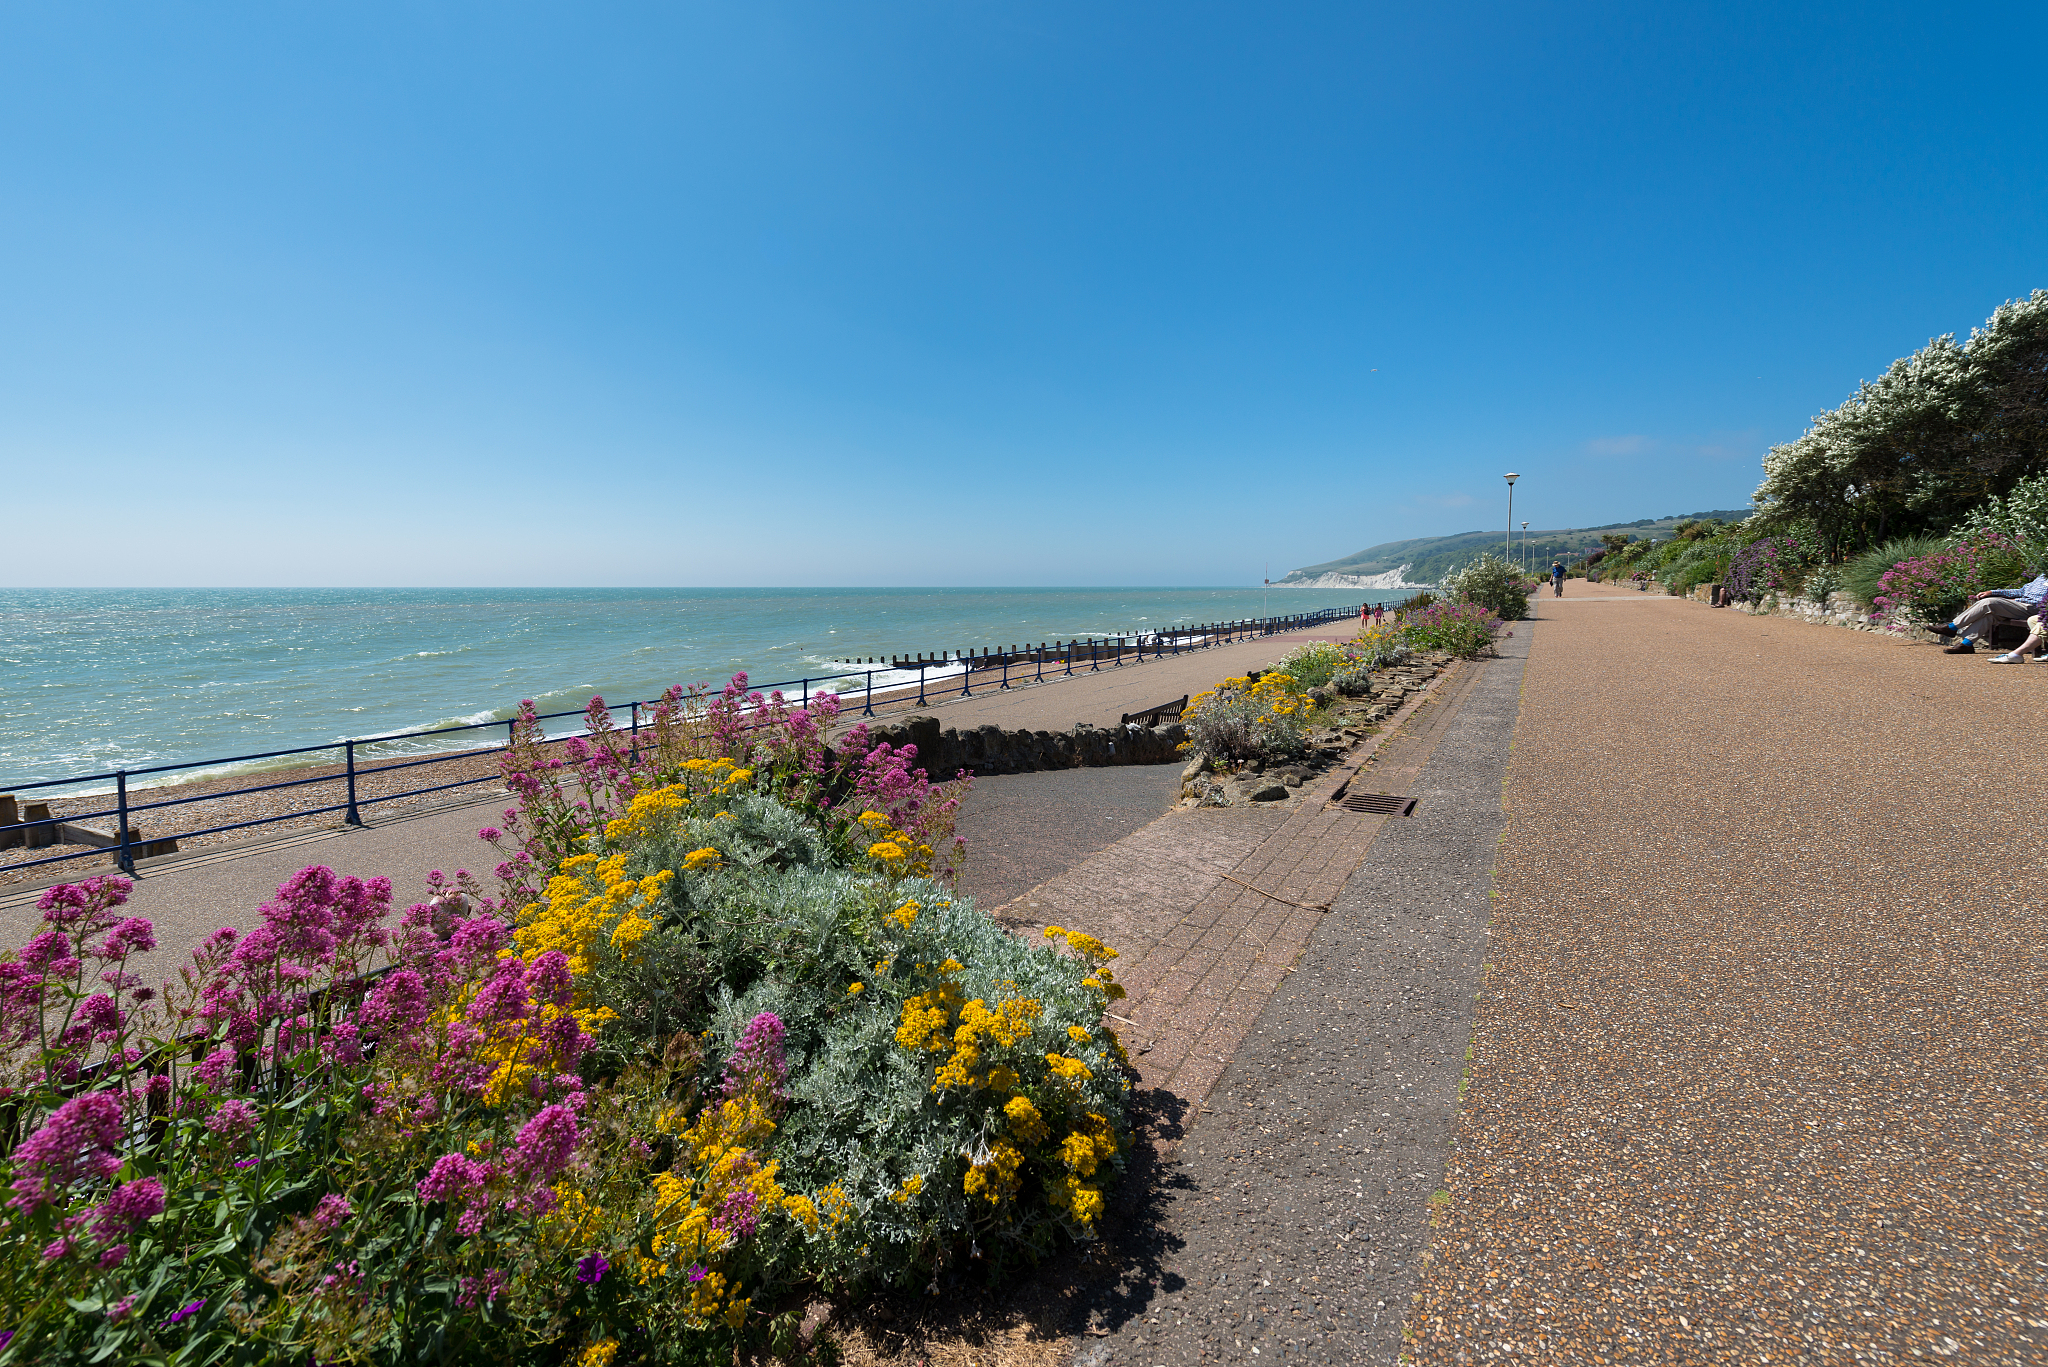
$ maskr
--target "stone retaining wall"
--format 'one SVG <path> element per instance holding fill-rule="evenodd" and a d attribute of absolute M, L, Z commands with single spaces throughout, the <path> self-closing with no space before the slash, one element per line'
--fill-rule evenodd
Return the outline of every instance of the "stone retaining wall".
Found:
<path fill-rule="evenodd" d="M 1889 635 L 1909 640 L 1936 642 L 1937 638 L 1923 628 L 1892 617 L 1874 619 L 1848 591 L 1835 591 L 1824 602 L 1808 598 L 1772 598 L 1756 603 L 1736 603 L 1731 605 L 1737 610 L 1751 615 L 1787 617 L 1803 621 Z"/>
<path fill-rule="evenodd" d="M 1089 767 L 1169 763 L 1181 758 L 1177 749 L 1187 738 L 1186 728 L 1178 723 L 1161 727 L 1134 726 L 1099 728 L 1084 723 L 1062 732 L 1007 730 L 991 724 L 963 731 L 942 727 L 938 717 L 915 714 L 897 723 L 869 727 L 870 744 L 885 742 L 896 748 L 909 743 L 917 747 L 916 763 L 936 781 L 964 769 L 977 775 Z"/>

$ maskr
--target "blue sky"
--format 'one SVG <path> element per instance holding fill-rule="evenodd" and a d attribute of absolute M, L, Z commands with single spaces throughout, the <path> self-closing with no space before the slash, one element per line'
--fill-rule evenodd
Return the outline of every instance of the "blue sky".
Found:
<path fill-rule="evenodd" d="M 0 485 L 8 512 L 1 582 L 23 585 L 1232 584 L 1399 538 L 1501 524 L 1503 470 L 1518 470 L 1517 519 L 1572 526 L 1746 503 L 1762 452 L 1935 333 L 1968 330 L 2003 300 L 2048 284 L 2048 86 L 2033 68 L 2048 29 L 2042 6 L 1571 6 L 949 4 L 0 5 Z"/>

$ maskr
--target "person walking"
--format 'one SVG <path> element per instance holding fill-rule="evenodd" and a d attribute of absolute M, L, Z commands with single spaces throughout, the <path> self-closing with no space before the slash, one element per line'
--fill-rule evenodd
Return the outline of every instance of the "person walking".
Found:
<path fill-rule="evenodd" d="M 1551 575 L 1555 597 L 1562 597 L 1562 589 L 1566 571 L 1564 563 L 1560 559 L 1553 562 L 1551 569 Z"/>

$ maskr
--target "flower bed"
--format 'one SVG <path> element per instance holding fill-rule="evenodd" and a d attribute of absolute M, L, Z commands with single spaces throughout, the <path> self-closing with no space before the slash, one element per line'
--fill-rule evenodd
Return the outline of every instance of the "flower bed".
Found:
<path fill-rule="evenodd" d="M 1874 615 L 1902 622 L 1937 622 L 1954 617 L 1971 594 L 1987 588 L 2013 587 L 2031 577 L 2029 549 L 2013 535 L 1998 531 L 1975 531 L 1932 554 L 1899 562 L 1879 578 L 1880 591 L 1872 603 Z"/>
<path fill-rule="evenodd" d="M 1053 932 L 1057 946 L 1022 944 L 949 889 L 957 786 L 931 784 L 910 748 L 822 743 L 832 700 L 800 708 L 745 692 L 742 679 L 715 700 L 671 695 L 633 751 L 592 706 L 593 737 L 547 759 L 528 711 L 505 762 L 519 804 L 485 835 L 501 852 L 497 889 L 435 875 L 430 899 L 394 915 L 390 887 L 308 868 L 287 883 L 251 932 L 219 931 L 161 991 L 143 984 L 133 959 L 155 946 L 150 923 L 120 914 L 129 886 L 116 877 L 53 889 L 41 901 L 48 928 L 0 969 L 0 1024 L 6 1043 L 2 1360 L 361 1361 L 729 1361 L 746 1343 L 791 1333 L 801 1293 L 927 1283 L 967 1265 L 998 1269 L 1092 1237 L 1129 1149 L 1127 1059 L 1102 1014 L 1118 995 L 1112 950 L 1079 933 Z"/>

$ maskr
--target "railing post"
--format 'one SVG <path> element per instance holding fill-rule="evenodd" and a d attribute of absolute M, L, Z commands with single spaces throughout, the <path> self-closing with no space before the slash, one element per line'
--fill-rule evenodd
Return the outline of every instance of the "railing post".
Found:
<path fill-rule="evenodd" d="M 973 667 L 971 651 L 958 653 L 958 657 L 963 665 L 963 684 L 961 696 L 966 697 L 971 696 L 971 678 Z"/>
<path fill-rule="evenodd" d="M 918 702 L 920 707 L 928 706 L 925 694 L 925 671 L 928 663 L 921 657 L 918 662 L 919 678 L 919 695 Z"/>
<path fill-rule="evenodd" d="M 1043 682 L 1043 658 L 1045 651 L 1045 643 L 1041 642 L 1039 646 L 1034 650 L 1035 682 Z"/>
<path fill-rule="evenodd" d="M 1001 690 L 1008 690 L 1010 686 L 1008 675 L 1011 654 L 1014 653 L 1014 646 L 1006 647 L 1002 657 L 1002 673 Z"/>
<path fill-rule="evenodd" d="M 358 810 L 355 751 L 355 741 L 351 739 L 344 742 L 347 776 L 347 796 L 348 808 L 344 824 L 360 827 L 364 825 Z"/>
<path fill-rule="evenodd" d="M 122 872 L 131 876 L 135 873 L 132 850 L 132 834 L 130 829 L 125 769 L 116 771 L 118 811 L 118 831 L 120 842 L 117 864 Z"/>
<path fill-rule="evenodd" d="M 874 716 L 872 702 L 874 669 L 870 668 L 866 672 L 866 698 L 862 716 Z"/>
<path fill-rule="evenodd" d="M 1091 672 L 1099 672 L 1099 638 L 1091 638 Z"/>
<path fill-rule="evenodd" d="M 630 745 L 631 763 L 637 767 L 638 759 L 637 741 L 640 724 L 640 703 L 636 701 L 632 704 L 631 717 L 631 740 Z"/>

